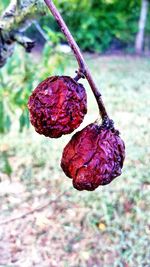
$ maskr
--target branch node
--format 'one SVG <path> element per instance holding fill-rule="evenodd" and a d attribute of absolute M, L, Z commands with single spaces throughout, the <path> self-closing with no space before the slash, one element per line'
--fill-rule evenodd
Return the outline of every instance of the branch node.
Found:
<path fill-rule="evenodd" d="M 83 79 L 87 78 L 86 77 L 84 73 L 84 71 L 83 71 L 79 69 L 80 70 L 75 71 L 76 74 L 77 72 L 77 74 L 74 79 L 76 81 L 80 80 L 82 78 Z"/>

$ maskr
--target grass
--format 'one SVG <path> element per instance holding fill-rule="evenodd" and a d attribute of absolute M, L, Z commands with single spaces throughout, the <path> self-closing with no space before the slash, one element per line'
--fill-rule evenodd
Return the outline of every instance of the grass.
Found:
<path fill-rule="evenodd" d="M 44 203 L 49 199 L 57 199 L 57 201 L 42 211 L 31 215 L 23 219 L 4 226 L 0 234 L 0 266 L 11 266 L 16 267 L 20 266 L 65 267 L 149 267 L 150 226 L 148 220 L 150 216 L 149 207 L 150 196 L 148 191 L 150 186 L 150 170 L 149 166 L 150 152 L 150 140 L 149 136 L 150 126 L 150 104 L 149 99 L 150 75 L 150 61 L 145 58 L 108 56 L 94 58 L 88 55 L 87 60 L 96 83 L 100 86 L 108 111 L 115 122 L 116 127 L 121 133 L 126 145 L 126 159 L 122 175 L 105 187 L 99 187 L 95 192 L 79 192 L 72 188 L 71 181 L 63 173 L 59 165 L 62 151 L 71 136 L 66 136 L 56 140 L 46 138 L 35 133 L 32 127 L 21 134 L 13 130 L 8 134 L 1 137 L 1 170 L 0 174 L 3 190 L 1 194 L 1 221 L 22 213 Z M 98 114 L 95 100 L 86 82 L 84 81 L 88 94 L 88 113 L 80 129 L 97 118 Z M 15 192 L 3 187 L 8 179 L 17 187 Z M 73 61 L 65 72 L 73 76 L 75 67 Z M 7 173 L 7 165 L 13 169 L 9 178 Z M 63 191 L 64 194 L 57 198 Z"/>

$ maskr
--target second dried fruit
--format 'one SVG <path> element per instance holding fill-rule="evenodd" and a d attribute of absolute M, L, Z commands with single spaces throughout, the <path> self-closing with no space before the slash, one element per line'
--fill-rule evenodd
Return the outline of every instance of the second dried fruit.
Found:
<path fill-rule="evenodd" d="M 125 157 L 125 148 L 124 143 L 120 137 L 118 131 L 114 129 L 108 129 L 95 123 L 89 125 L 79 132 L 76 133 L 64 149 L 61 164 L 63 170 L 67 176 L 73 179 L 73 184 L 76 189 L 81 190 L 89 190 L 91 191 L 95 189 L 100 185 L 105 185 L 111 182 L 113 179 L 121 174 L 121 170 L 123 166 L 123 162 Z"/>

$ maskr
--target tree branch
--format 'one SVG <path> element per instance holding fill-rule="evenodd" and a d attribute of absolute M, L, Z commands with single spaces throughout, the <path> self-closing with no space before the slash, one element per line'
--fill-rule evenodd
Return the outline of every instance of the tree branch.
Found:
<path fill-rule="evenodd" d="M 101 95 L 94 81 L 87 65 L 80 50 L 79 46 L 78 46 L 69 30 L 61 15 L 54 4 L 52 0 L 44 0 L 46 4 L 56 20 L 61 30 L 65 36 L 75 56 L 79 66 L 79 69 L 75 78 L 77 80 L 79 80 L 81 78 L 86 77 L 95 97 L 98 104 L 99 109 L 102 120 L 107 120 L 107 122 L 108 124 L 110 120 L 106 111 L 106 109 L 102 100 Z"/>

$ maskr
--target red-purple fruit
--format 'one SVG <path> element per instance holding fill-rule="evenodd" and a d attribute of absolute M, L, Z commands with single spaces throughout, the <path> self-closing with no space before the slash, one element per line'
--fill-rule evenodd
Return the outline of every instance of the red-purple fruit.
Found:
<path fill-rule="evenodd" d="M 123 141 L 119 136 L 119 132 L 113 128 L 112 129 L 108 129 L 95 123 L 89 125 L 82 130 L 76 133 L 69 142 L 64 149 L 61 162 L 61 166 L 63 170 L 67 176 L 73 179 L 73 185 L 76 189 L 81 190 L 87 190 L 91 191 L 96 189 L 100 185 L 105 185 L 111 182 L 115 178 L 121 174 L 121 170 L 123 166 L 123 162 L 125 157 L 125 146 Z"/>
<path fill-rule="evenodd" d="M 87 98 L 85 90 L 82 84 L 76 82 L 75 80 L 68 76 L 54 76 L 48 78 L 39 84 L 33 92 L 29 99 L 28 103 L 28 107 L 30 114 L 30 120 L 35 129 L 38 133 L 52 138 L 56 138 L 60 137 L 64 134 L 68 134 L 74 131 L 82 122 L 87 111 Z"/>

